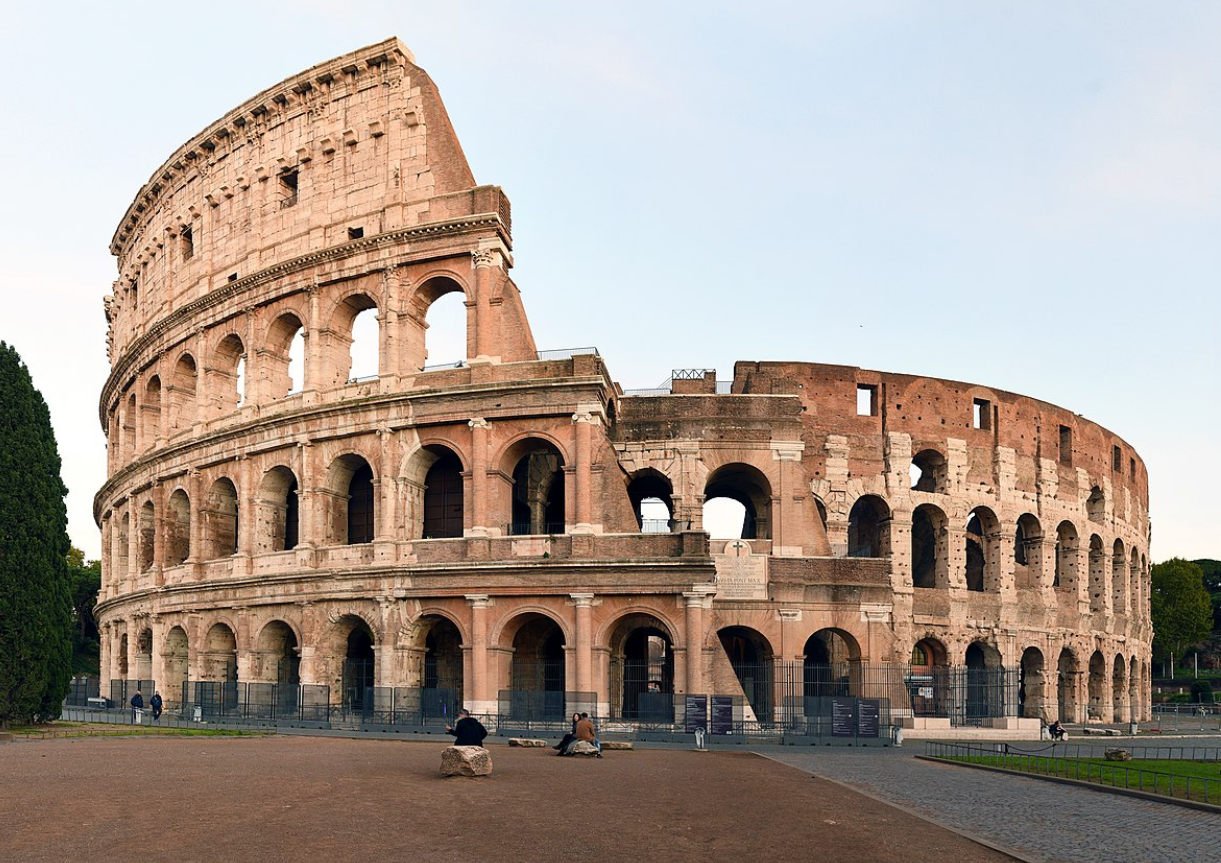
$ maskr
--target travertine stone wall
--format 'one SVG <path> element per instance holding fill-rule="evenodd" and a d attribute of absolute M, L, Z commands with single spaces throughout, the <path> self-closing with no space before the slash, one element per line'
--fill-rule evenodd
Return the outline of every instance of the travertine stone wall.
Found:
<path fill-rule="evenodd" d="M 455 686 L 472 708 L 494 711 L 498 696 L 535 674 L 612 714 L 623 699 L 625 667 L 652 656 L 663 693 L 733 691 L 740 649 L 759 662 L 807 662 L 826 644 L 834 662 L 905 665 L 923 654 L 930 668 L 957 669 L 984 655 L 989 668 L 1021 669 L 1024 714 L 1106 720 L 1145 716 L 1149 701 L 1148 493 L 1144 464 L 1124 440 L 1068 411 L 1033 399 L 964 383 L 805 363 L 740 362 L 728 389 L 708 375 L 685 375 L 667 395 L 625 395 L 593 349 L 538 352 L 514 281 L 509 200 L 498 187 L 476 184 L 433 83 L 396 39 L 318 65 L 250 99 L 181 146 L 141 189 L 111 241 L 120 272 L 107 303 L 112 371 L 98 405 L 109 443 L 109 478 L 94 502 L 103 537 L 103 587 L 98 607 L 104 679 L 151 678 L 175 701 L 185 680 L 328 684 L 339 701 L 357 660 L 376 687 Z M 466 361 L 428 368 L 428 310 L 438 298 L 460 293 L 466 308 Z M 368 309 L 378 311 L 378 375 L 352 380 L 353 322 Z M 740 540 L 708 539 L 704 504 L 729 497 L 747 512 Z M 641 502 L 663 503 L 668 517 L 653 525 Z M 303 369 L 292 366 L 293 340 L 304 343 Z"/>

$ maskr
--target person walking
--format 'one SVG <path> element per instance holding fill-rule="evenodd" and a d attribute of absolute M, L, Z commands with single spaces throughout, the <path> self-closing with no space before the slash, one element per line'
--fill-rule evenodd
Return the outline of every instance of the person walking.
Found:
<path fill-rule="evenodd" d="M 163 711 L 163 700 L 159 692 L 160 691 L 155 691 L 149 702 L 152 712 L 152 717 L 154 720 L 158 720 Z"/>
<path fill-rule="evenodd" d="M 596 758 L 602 758 L 601 745 L 597 737 L 594 726 L 587 713 L 581 712 L 576 727 L 576 736 L 578 740 L 584 741 L 593 745 L 597 751 Z"/>
<path fill-rule="evenodd" d="M 482 746 L 487 734 L 486 728 L 478 720 L 473 718 L 467 709 L 463 708 L 458 711 L 459 718 L 455 726 L 446 726 L 447 733 L 455 736 L 454 746 Z"/>

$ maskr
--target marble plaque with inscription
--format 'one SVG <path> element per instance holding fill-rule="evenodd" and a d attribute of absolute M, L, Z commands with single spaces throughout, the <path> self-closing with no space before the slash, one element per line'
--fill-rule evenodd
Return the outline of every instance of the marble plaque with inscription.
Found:
<path fill-rule="evenodd" d="M 724 554 L 714 556 L 716 570 L 717 600 L 768 600 L 767 573 L 767 559 L 765 555 L 753 555 L 748 542 L 737 540 L 726 545 Z"/>

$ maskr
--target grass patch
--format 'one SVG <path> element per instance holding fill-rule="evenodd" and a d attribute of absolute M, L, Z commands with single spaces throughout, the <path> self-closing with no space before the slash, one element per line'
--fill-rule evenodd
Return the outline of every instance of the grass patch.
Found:
<path fill-rule="evenodd" d="M 1135 759 L 1125 762 L 1115 762 L 1097 758 L 1067 758 L 1019 755 L 999 753 L 995 754 L 977 754 L 950 756 L 948 760 L 994 767 L 1017 772 L 1060 777 L 1098 784 L 1221 805 L 1221 764 L 1216 762 L 1158 759 Z"/>

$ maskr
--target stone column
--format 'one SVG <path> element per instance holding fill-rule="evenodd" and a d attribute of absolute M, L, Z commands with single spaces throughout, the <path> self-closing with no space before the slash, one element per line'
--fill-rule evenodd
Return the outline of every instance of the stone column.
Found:
<path fill-rule="evenodd" d="M 489 424 L 487 420 L 482 418 L 472 418 L 468 424 L 471 429 L 471 465 L 470 502 L 471 523 L 466 535 L 473 536 L 485 536 L 492 535 L 488 521 L 488 499 L 490 491 L 488 480 L 488 452 Z"/>
<path fill-rule="evenodd" d="M 576 690 L 581 693 L 589 693 L 594 691 L 592 668 L 592 609 L 593 593 L 574 593 L 569 595 L 574 604 L 576 613 L 575 643 L 575 664 Z"/>
<path fill-rule="evenodd" d="M 464 596 L 471 607 L 471 672 L 472 679 L 469 690 L 474 696 L 466 705 L 473 713 L 493 713 L 495 702 L 490 693 L 490 683 L 488 671 L 487 614 L 491 599 L 487 594 L 471 594 Z"/>

